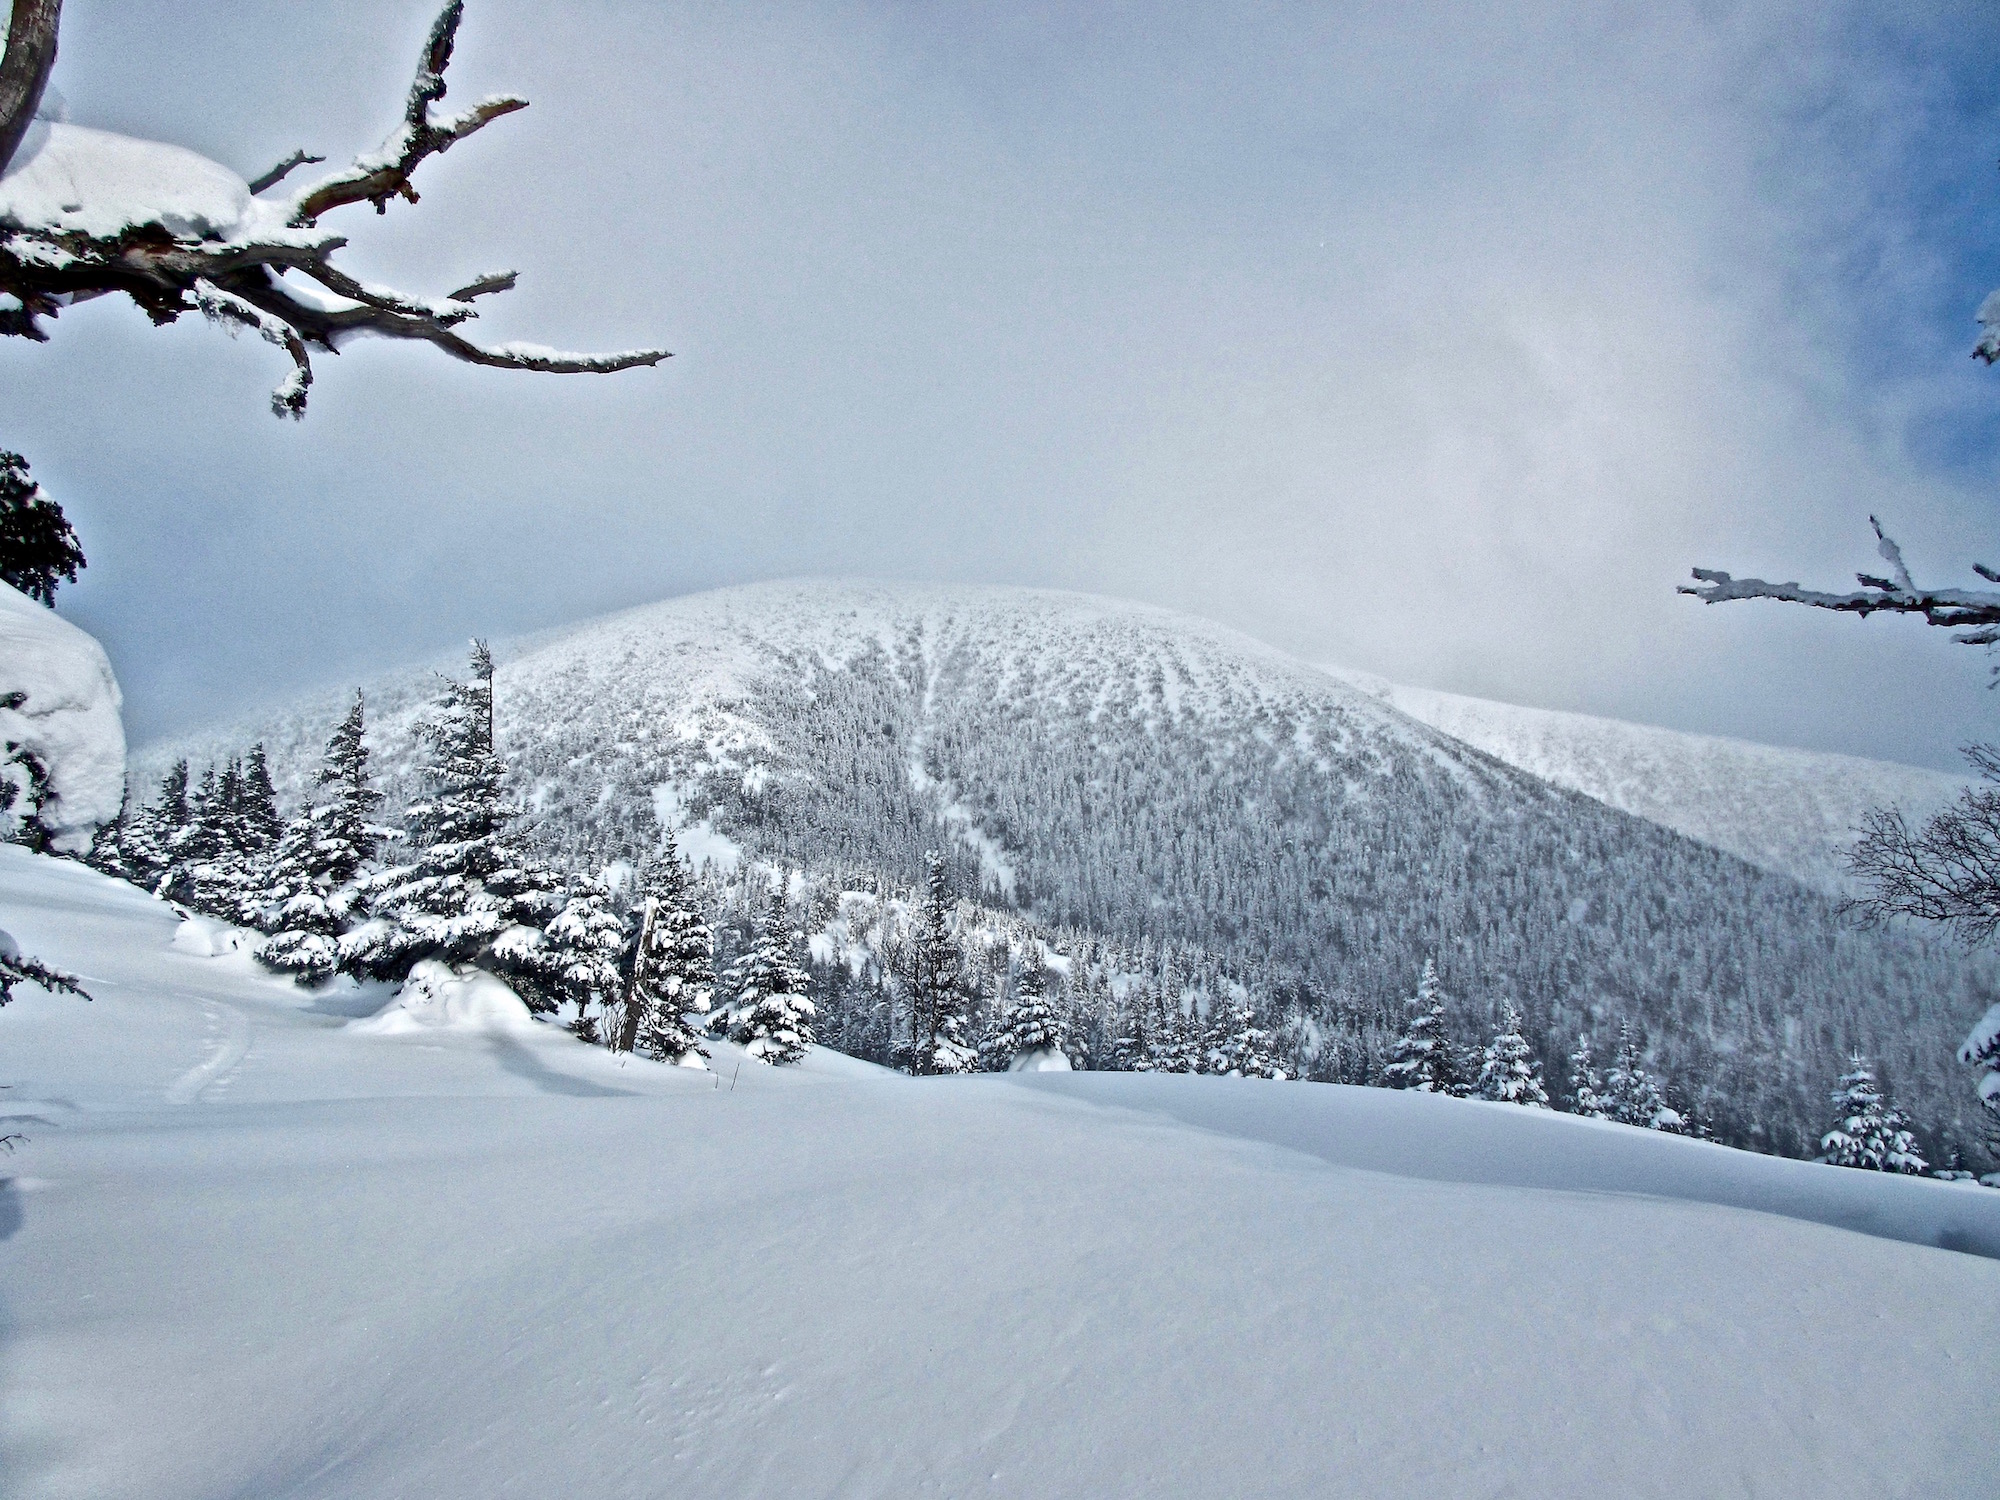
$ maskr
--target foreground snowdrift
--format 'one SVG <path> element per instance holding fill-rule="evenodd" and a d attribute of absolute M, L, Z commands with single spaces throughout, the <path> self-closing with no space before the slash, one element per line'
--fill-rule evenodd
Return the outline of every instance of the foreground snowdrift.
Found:
<path fill-rule="evenodd" d="M 95 1002 L 31 994 L 0 1016 L 9 1127 L 30 1135 L 0 1196 L 0 1466 L 9 1496 L 491 1496 L 1536 1494 L 1558 1496 L 1963 1494 L 1983 1484 L 2000 1379 L 2000 1261 L 1906 1241 L 2000 1247 L 2000 1194 L 1750 1158 L 1645 1134 L 1493 1107 L 1310 1085 L 1054 1074 L 915 1082 L 822 1054 L 797 1071 L 763 1068 L 718 1045 L 715 1075 L 612 1059 L 549 1028 L 416 1027 L 384 1037 L 347 1024 L 392 1002 L 386 989 L 303 996 L 234 954 L 176 952 L 171 910 L 85 871 L 0 848 L 0 910 L 27 944 L 88 977 Z M 1854 1420 L 1855 1391 L 1911 1419 Z"/>

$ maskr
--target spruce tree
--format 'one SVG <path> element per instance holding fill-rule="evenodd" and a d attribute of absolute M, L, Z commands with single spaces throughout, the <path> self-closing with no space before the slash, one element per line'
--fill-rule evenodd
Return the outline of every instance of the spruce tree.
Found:
<path fill-rule="evenodd" d="M 589 1013 L 593 1002 L 606 1012 L 616 1008 L 623 989 L 624 920 L 613 907 L 611 890 L 598 878 L 580 875 L 565 883 L 562 908 L 542 928 L 540 941 L 527 945 L 508 975 L 518 991 L 552 1010 L 566 1003 L 577 1007 L 571 1030 L 587 1041 L 599 1041 L 598 1018 Z"/>
<path fill-rule="evenodd" d="M 1158 1047 L 1158 1016 L 1151 981 L 1143 975 L 1125 990 L 1125 1021 L 1115 1045 L 1116 1063 L 1122 1071 L 1155 1072 Z"/>
<path fill-rule="evenodd" d="M 626 961 L 628 984 L 618 1018 L 618 1032 L 605 1040 L 617 1050 L 636 1050 L 662 1061 L 676 1063 L 707 1055 L 686 1016 L 708 1014 L 714 986 L 712 937 L 696 906 L 688 874 L 669 835 L 662 851 L 650 867 L 633 920 Z"/>
<path fill-rule="evenodd" d="M 732 964 L 725 978 L 732 1002 L 717 1020 L 730 1039 L 743 1045 L 752 1058 L 775 1065 L 801 1062 L 814 1038 L 815 1009 L 808 995 L 809 979 L 794 957 L 797 934 L 791 926 L 782 885 L 772 895 L 752 946 Z"/>
<path fill-rule="evenodd" d="M 1530 1047 L 1520 1030 L 1522 1018 L 1511 1000 L 1502 1000 L 1499 1028 L 1484 1050 L 1477 1085 L 1478 1097 L 1492 1101 L 1513 1103 L 1540 1108 L 1548 1107 L 1548 1096 L 1542 1082 L 1540 1064 L 1534 1060 Z"/>
<path fill-rule="evenodd" d="M 1390 1087 L 1426 1092 L 1451 1094 L 1458 1084 L 1453 1045 L 1448 1032 L 1444 996 L 1432 960 L 1426 958 L 1416 996 L 1409 1002 L 1410 1018 L 1402 1036 L 1397 1039 L 1384 1072 Z"/>
<path fill-rule="evenodd" d="M 1006 1054 L 1005 1066 L 1038 1053 L 1060 1052 L 1064 1043 L 1059 1010 L 1049 997 L 1043 958 L 1039 942 L 1030 937 L 1025 944 L 1015 982 L 1013 1004 L 1007 1012 L 994 1054 Z"/>
<path fill-rule="evenodd" d="M 330 977 L 339 966 L 339 937 L 360 919 L 363 907 L 357 882 L 386 832 L 369 821 L 383 797 L 372 785 L 364 739 L 364 701 L 358 692 L 353 706 L 328 741 L 312 787 L 324 800 L 310 803 L 284 826 L 271 860 L 265 925 L 272 935 L 257 954 L 265 964 L 310 985 Z"/>
<path fill-rule="evenodd" d="M 1605 1075 L 1601 1097 L 1604 1116 L 1617 1122 L 1649 1129 L 1678 1132 L 1683 1123 L 1679 1114 L 1667 1102 L 1658 1083 L 1644 1067 L 1640 1041 L 1628 1024 L 1621 1022 L 1619 1049 L 1612 1066 Z"/>
<path fill-rule="evenodd" d="M 524 863 L 507 835 L 519 812 L 503 791 L 504 768 L 494 747 L 493 660 L 483 641 L 474 640 L 469 681 L 448 680 L 435 717 L 417 728 L 429 758 L 422 770 L 426 795 L 405 810 L 406 836 L 416 855 L 410 863 L 380 872 L 363 883 L 363 893 L 377 920 L 359 927 L 342 939 L 342 965 L 381 978 L 401 978 L 421 958 L 461 963 L 491 953 L 502 970 L 519 966 L 534 943 L 510 940 L 503 953 L 494 953 L 494 942 L 516 925 L 517 905 L 513 891 L 495 886 L 521 873 Z M 553 1007 L 545 995 L 523 994 L 530 1008 L 544 1013 Z M 548 906 L 545 882 L 536 886 L 537 906 Z"/>
<path fill-rule="evenodd" d="M 1594 1065 L 1591 1043 L 1587 1035 L 1580 1034 L 1576 1045 L 1569 1057 L 1569 1086 L 1572 1102 L 1571 1111 L 1577 1115 L 1589 1118 L 1608 1118 L 1602 1091 L 1602 1081 Z"/>
<path fill-rule="evenodd" d="M 1887 1105 L 1869 1064 L 1857 1054 L 1850 1057 L 1850 1068 L 1830 1097 L 1836 1111 L 1834 1127 L 1822 1137 L 1820 1161 L 1837 1166 L 1918 1175 L 1928 1172 L 1928 1165 L 1900 1113 Z"/>
<path fill-rule="evenodd" d="M 58 584 L 65 581 L 73 582 L 87 563 L 73 530 L 61 508 L 31 477 L 27 462 L 18 454 L 0 451 L 0 581 L 52 608 Z"/>
<path fill-rule="evenodd" d="M 965 1042 L 966 1015 L 962 986 L 963 957 L 950 925 L 957 904 L 950 891 L 942 856 L 935 849 L 926 853 L 926 882 L 909 956 L 908 999 L 910 1021 L 908 1071 L 917 1076 L 970 1071 L 976 1053 Z"/>
<path fill-rule="evenodd" d="M 1257 1024 L 1256 1012 L 1247 999 L 1230 1006 L 1224 1014 L 1225 1022 L 1219 1029 L 1221 1036 L 1215 1060 L 1216 1070 L 1228 1076 L 1280 1079 L 1286 1076 L 1273 1057 L 1271 1034 Z"/>

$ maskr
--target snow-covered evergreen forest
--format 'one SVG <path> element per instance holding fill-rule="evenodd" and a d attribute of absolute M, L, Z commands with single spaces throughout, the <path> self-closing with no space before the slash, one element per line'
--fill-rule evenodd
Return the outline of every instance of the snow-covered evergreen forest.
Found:
<path fill-rule="evenodd" d="M 1571 1082 L 1579 1041 L 1621 1078 L 1642 1070 L 1659 1097 L 1618 1112 L 1782 1156 L 1820 1155 L 1832 1088 L 1855 1053 L 1872 1058 L 1933 1162 L 1987 1166 L 1980 1110 L 1953 1049 L 1982 1006 L 1991 966 L 1908 930 L 1859 930 L 1824 893 L 1511 768 L 1279 653 L 1202 621 L 1111 601 L 1024 591 L 801 584 L 734 589 L 630 612 L 501 649 L 491 704 L 506 820 L 484 937 L 549 921 L 564 902 L 603 906 L 623 924 L 611 947 L 636 942 L 632 912 L 670 834 L 689 863 L 689 915 L 714 931 L 714 974 L 727 976 L 756 953 L 777 881 L 808 973 L 814 1038 L 860 1058 L 908 1067 L 927 852 L 937 849 L 953 902 L 955 1041 L 971 1066 L 1008 1066 L 1013 1011 L 1044 982 L 1071 1068 L 1236 1072 L 1390 1085 L 1429 964 L 1452 1090 L 1475 1093 L 1496 1038 L 1519 1037 L 1509 1068 L 1532 1067 L 1558 1109 L 1598 1113 Z M 140 754 L 128 827 L 146 839 L 147 807 L 175 800 L 184 760 L 198 788 L 184 827 L 204 828 L 202 778 L 245 788 L 266 828 L 260 765 L 293 817 L 324 769 L 340 701 L 321 697 Z M 427 842 L 440 712 L 438 675 L 420 669 L 365 685 L 386 825 L 384 870 Z M 390 907 L 398 876 L 360 878 L 354 918 Z M 535 991 L 574 1023 L 591 983 Z M 148 865 L 141 878 L 184 884 L 193 877 Z M 717 1016 L 740 1012 L 720 989 Z"/>

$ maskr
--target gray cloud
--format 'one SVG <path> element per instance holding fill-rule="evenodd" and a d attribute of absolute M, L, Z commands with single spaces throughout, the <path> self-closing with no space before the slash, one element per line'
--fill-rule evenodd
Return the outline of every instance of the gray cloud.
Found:
<path fill-rule="evenodd" d="M 5 431 L 84 525 L 94 564 L 64 609 L 104 635 L 144 736 L 484 631 L 505 634 L 683 590 L 778 574 L 848 573 L 1047 584 L 1129 595 L 1212 615 L 1303 653 L 1442 688 L 1942 765 L 1960 740 L 1994 733 L 1983 659 L 1912 626 L 1696 605 L 1671 593 L 1693 562 L 1834 583 L 1870 561 L 1865 516 L 1880 509 L 1925 572 L 1958 577 L 1990 532 L 2000 388 L 1966 359 L 1981 251 L 1994 240 L 1993 113 L 1955 59 L 1993 54 L 1989 9 L 1953 7 L 1889 31 L 1827 7 L 950 7 L 713 8 L 472 0 L 453 95 L 519 88 L 535 105 L 428 167 L 422 207 L 346 216 L 356 266 L 405 285 L 444 290 L 472 271 L 517 264 L 524 288 L 487 314 L 485 334 L 594 347 L 661 339 L 678 354 L 661 372 L 560 380 L 469 370 L 413 350 L 363 346 L 326 361 L 303 427 L 265 414 L 278 359 L 191 321 L 161 333 L 109 299 L 65 314 L 49 347 L 0 346 Z M 75 119 L 187 143 L 251 172 L 298 144 L 338 153 L 374 143 L 395 109 L 428 14 L 415 0 L 324 6 L 70 3 L 59 80 Z"/>

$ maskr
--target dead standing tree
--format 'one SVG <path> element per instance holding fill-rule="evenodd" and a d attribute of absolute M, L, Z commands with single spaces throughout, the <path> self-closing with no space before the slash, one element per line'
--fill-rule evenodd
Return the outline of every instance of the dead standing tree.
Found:
<path fill-rule="evenodd" d="M 34 118 L 55 56 L 60 0 L 15 0 L 0 86 L 0 333 L 46 341 L 42 320 L 55 318 L 64 305 L 118 291 L 127 295 L 158 325 L 193 310 L 234 330 L 249 329 L 288 353 L 294 369 L 272 394 L 274 413 L 301 417 L 313 375 L 309 350 L 337 353 L 347 341 L 366 336 L 422 340 L 469 364 L 554 373 L 606 373 L 659 363 L 668 351 L 644 348 L 589 356 L 520 343 L 480 346 L 462 336 L 458 327 L 478 315 L 473 299 L 513 288 L 516 272 L 482 274 L 442 299 L 418 297 L 353 279 L 330 262 L 347 239 L 318 229 L 322 215 L 365 201 L 384 213 L 391 198 L 419 200 L 411 180 L 417 165 L 528 103 L 515 95 L 492 95 L 458 112 L 438 112 L 464 3 L 449 3 L 430 29 L 401 121 L 380 148 L 284 197 L 265 197 L 298 167 L 324 160 L 300 151 L 252 181 L 182 148 Z"/>

